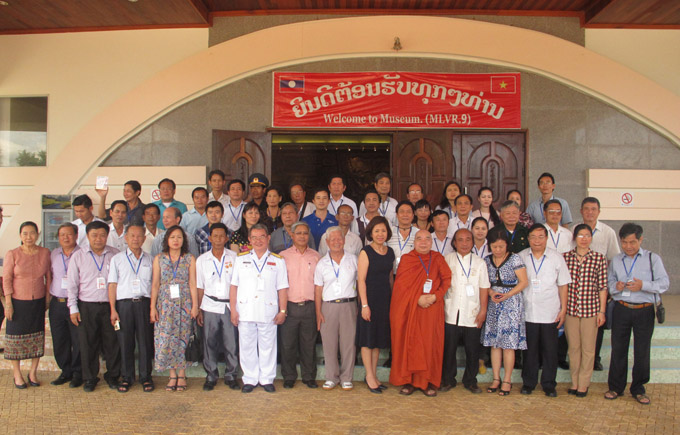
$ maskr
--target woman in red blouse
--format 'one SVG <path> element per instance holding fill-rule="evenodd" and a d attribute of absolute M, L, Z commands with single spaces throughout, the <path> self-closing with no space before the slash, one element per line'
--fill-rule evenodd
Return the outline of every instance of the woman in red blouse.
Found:
<path fill-rule="evenodd" d="M 12 361 L 15 386 L 19 389 L 28 388 L 20 369 L 20 360 L 31 358 L 32 362 L 27 382 L 32 386 L 41 386 L 36 377 L 40 358 L 44 355 L 45 327 L 45 310 L 49 305 L 47 289 L 51 280 L 51 269 L 50 250 L 36 245 L 39 235 L 37 224 L 29 221 L 21 224 L 20 229 L 21 246 L 7 252 L 4 259 L 3 276 L 3 286 L 7 321 L 4 358 Z"/>
<path fill-rule="evenodd" d="M 590 383 L 594 365 L 595 350 L 598 326 L 604 325 L 607 294 L 607 261 L 605 256 L 590 249 L 590 245 L 592 241 L 592 230 L 587 224 L 580 224 L 575 227 L 573 235 L 576 248 L 563 254 L 573 281 L 568 286 L 567 317 L 565 323 L 565 331 L 569 347 L 569 357 L 572 386 L 567 393 L 581 397 L 586 397 Z"/>

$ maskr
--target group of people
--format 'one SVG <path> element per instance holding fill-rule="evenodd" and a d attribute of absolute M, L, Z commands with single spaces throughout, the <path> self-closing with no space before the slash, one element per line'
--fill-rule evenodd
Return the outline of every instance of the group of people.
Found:
<path fill-rule="evenodd" d="M 651 403 L 644 386 L 649 380 L 649 355 L 656 298 L 669 288 L 669 280 L 660 256 L 642 249 L 642 228 L 633 222 L 622 225 L 617 238 L 613 229 L 598 220 L 601 205 L 595 197 L 584 198 L 580 210 L 583 220 L 573 226 L 568 202 L 554 196 L 555 178 L 546 172 L 537 179 L 541 197 L 521 212 L 521 192 L 512 190 L 497 212 L 493 190 L 483 186 L 477 193 L 479 208 L 473 211 L 474 200 L 455 180 L 446 184 L 441 202 L 433 210 L 419 183 L 409 185 L 406 199 L 400 202 L 389 196 L 392 186 L 389 174 L 379 174 L 359 205 L 345 196 L 346 182 L 342 176 L 331 176 L 327 187 L 314 189 L 309 203 L 303 183 L 293 183 L 287 193 L 270 185 L 264 174 L 251 174 L 247 186 L 239 179 L 226 182 L 224 173 L 216 169 L 209 174 L 207 186 L 192 190 L 193 209 L 174 199 L 176 185 L 171 179 L 160 180 L 160 201 L 142 204 L 140 183 L 127 181 L 122 196 L 105 209 L 107 190 L 97 190 L 100 200 L 95 217 L 92 201 L 86 194 L 73 199 L 75 221 L 58 227 L 59 248 L 51 252 L 39 246 L 38 225 L 27 221 L 20 225 L 21 247 L 7 251 L 4 262 L 3 287 L 7 320 L 5 358 L 13 361 L 15 387 L 38 386 L 37 368 L 44 351 L 44 321 L 47 308 L 60 376 L 51 383 L 94 390 L 99 380 L 99 354 L 103 354 L 106 364 L 105 380 L 111 388 L 126 393 L 138 379 L 146 393 L 154 390 L 152 370 L 169 371 L 168 391 L 186 390 L 186 346 L 198 328 L 203 341 L 204 390 L 213 390 L 219 380 L 218 361 L 221 355 L 226 362 L 224 384 L 247 394 L 259 386 L 273 393 L 279 352 L 284 389 L 296 386 L 298 362 L 303 385 L 317 389 L 315 347 L 320 333 L 325 363 L 324 389 L 352 389 L 357 347 L 366 371 L 365 383 L 370 391 L 380 395 L 387 387 L 376 376 L 380 349 L 391 349 L 390 381 L 404 396 L 419 390 L 431 397 L 457 386 L 457 348 L 462 342 L 465 352 L 464 387 L 473 393 L 481 393 L 476 377 L 488 352 L 494 379 L 485 391 L 505 396 L 511 393 L 511 374 L 521 354 L 522 394 L 531 394 L 539 382 L 546 396 L 556 397 L 556 369 L 568 361 L 572 382 L 569 394 L 586 397 L 593 369 L 602 369 L 598 354 L 608 305 L 612 334 L 612 350 L 606 399 L 615 399 L 625 392 L 630 334 L 635 334 L 634 369 L 630 392 L 641 405 Z M 27 383 L 19 367 L 22 359 L 32 359 Z M 237 381 L 239 366 L 243 374 L 241 386 Z M 140 371 L 136 377 L 135 347 Z"/>

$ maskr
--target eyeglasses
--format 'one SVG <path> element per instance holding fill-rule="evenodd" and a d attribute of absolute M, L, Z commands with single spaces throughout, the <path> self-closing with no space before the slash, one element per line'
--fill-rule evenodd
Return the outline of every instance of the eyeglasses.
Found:
<path fill-rule="evenodd" d="M 301 236 L 308 236 L 309 234 L 309 232 L 295 232 L 292 234 L 296 235 Z"/>
<path fill-rule="evenodd" d="M 410 193 L 408 194 L 419 194 L 423 192 L 419 190 L 412 190 L 408 192 Z"/>
<path fill-rule="evenodd" d="M 351 212 L 339 212 L 336 214 L 340 215 L 347 216 L 353 216 L 353 213 Z"/>
<path fill-rule="evenodd" d="M 250 239 L 255 241 L 266 240 L 266 238 L 269 236 L 263 235 L 261 236 L 250 236 Z"/>
<path fill-rule="evenodd" d="M 560 214 L 563 212 L 560 210 L 548 210 L 547 213 L 554 214 Z"/>
<path fill-rule="evenodd" d="M 539 240 L 546 239 L 546 236 L 544 235 L 530 235 L 528 238 L 528 239 L 533 240 Z"/>
<path fill-rule="evenodd" d="M 587 239 L 592 238 L 592 235 L 590 234 L 580 234 L 576 236 L 576 238 L 583 239 Z"/>

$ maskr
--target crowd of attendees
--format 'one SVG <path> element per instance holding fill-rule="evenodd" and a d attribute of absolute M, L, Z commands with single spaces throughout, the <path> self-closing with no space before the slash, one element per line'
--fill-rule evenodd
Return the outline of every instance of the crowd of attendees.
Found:
<path fill-rule="evenodd" d="M 62 373 L 50 383 L 94 390 L 99 380 L 99 355 L 106 360 L 105 382 L 124 394 L 138 381 L 146 393 L 155 390 L 152 371 L 169 371 L 168 392 L 187 389 L 187 348 L 193 337 L 201 336 L 206 391 L 214 390 L 220 377 L 218 362 L 225 361 L 224 384 L 247 394 L 259 386 L 272 393 L 279 354 L 284 388 L 294 388 L 299 372 L 303 385 L 317 389 L 316 345 L 320 334 L 325 362 L 325 389 L 352 389 L 357 350 L 366 371 L 365 383 L 372 393 L 382 394 L 388 387 L 377 378 L 380 349 L 390 349 L 390 382 L 405 396 L 419 389 L 429 398 L 457 386 L 457 347 L 465 347 L 463 386 L 472 393 L 481 393 L 476 376 L 490 366 L 494 377 L 485 391 L 503 396 L 511 394 L 513 368 L 521 368 L 521 394 L 532 394 L 539 383 L 546 397 L 557 397 L 557 368 L 571 370 L 570 395 L 586 397 L 594 370 L 604 370 L 599 355 L 604 327 L 611 328 L 612 349 L 606 399 L 614 400 L 626 390 L 630 335 L 634 334 L 634 365 L 630 392 L 640 404 L 650 404 L 644 385 L 649 381 L 650 347 L 658 298 L 670 285 L 661 257 L 642 248 L 643 228 L 635 223 L 625 223 L 618 232 L 599 220 L 600 202 L 589 196 L 580 203 L 581 220 L 574 222 L 568 202 L 554 195 L 555 178 L 546 172 L 537 179 L 541 196 L 522 210 L 522 194 L 514 189 L 499 200 L 491 188 L 481 187 L 473 199 L 457 181 L 447 182 L 439 204 L 426 201 L 423 186 L 411 183 L 402 202 L 391 197 L 391 176 L 381 172 L 358 204 L 344 195 L 347 183 L 342 176 L 331 176 L 327 185 L 307 192 L 303 183 L 294 183 L 286 190 L 270 185 L 264 174 L 252 174 L 247 181 L 225 179 L 224 172 L 213 170 L 206 186 L 192 190 L 193 208 L 175 199 L 176 184 L 168 177 L 159 182 L 160 200 L 143 205 L 140 182 L 132 180 L 124 184 L 123 199 L 115 199 L 106 209 L 108 190 L 99 190 L 96 213 L 89 195 L 76 196 L 72 204 L 77 219 L 58 228 L 59 247 L 51 252 L 39 245 L 39 226 L 29 221 L 20 224 L 20 246 L 5 253 L 3 278 L 4 314 L 7 318 L 4 357 L 12 361 L 15 387 L 39 386 L 38 364 L 44 354 L 45 315 L 48 311 L 56 361 Z M 19 365 L 26 359 L 32 360 L 26 381 Z"/>

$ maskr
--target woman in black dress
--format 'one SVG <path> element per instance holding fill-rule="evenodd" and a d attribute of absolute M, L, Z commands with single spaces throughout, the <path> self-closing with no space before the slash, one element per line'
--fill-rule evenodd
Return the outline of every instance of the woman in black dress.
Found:
<path fill-rule="evenodd" d="M 371 243 L 361 250 L 358 260 L 358 290 L 361 303 L 361 314 L 358 318 L 357 337 L 357 344 L 361 349 L 361 354 L 366 372 L 366 383 L 371 392 L 381 393 L 385 387 L 378 381 L 376 372 L 380 348 L 390 348 L 390 322 L 389 318 L 391 294 L 393 280 L 392 269 L 395 256 L 393 250 L 385 244 L 392 235 L 389 223 L 383 216 L 377 216 L 372 219 L 366 229 L 366 237 Z"/>

